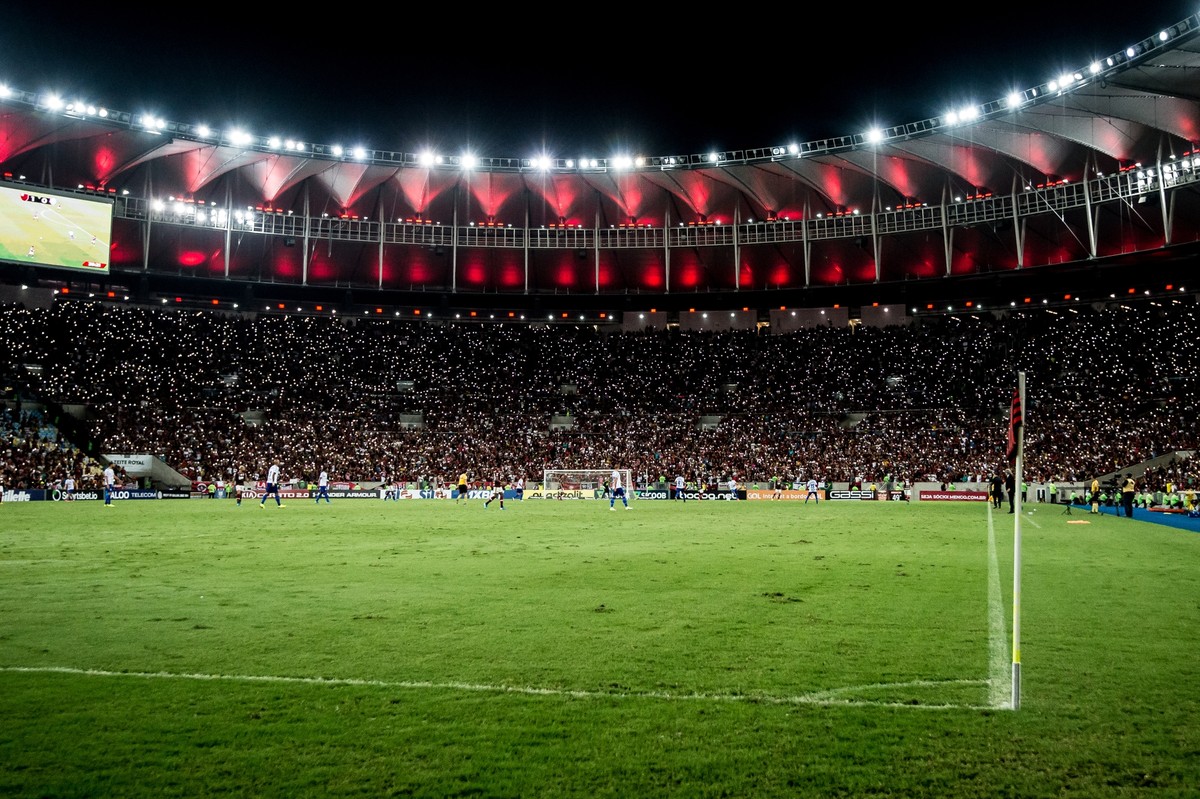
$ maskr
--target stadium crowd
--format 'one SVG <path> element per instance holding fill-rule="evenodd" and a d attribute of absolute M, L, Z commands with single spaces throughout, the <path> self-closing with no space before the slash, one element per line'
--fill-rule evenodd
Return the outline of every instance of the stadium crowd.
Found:
<path fill-rule="evenodd" d="M 918 317 L 905 325 L 807 328 L 793 332 L 657 330 L 628 332 L 588 325 L 481 323 L 182 310 L 70 300 L 46 308 L 0 305 L 0 369 L 6 413 L 0 423 L 0 484 L 10 488 L 46 486 L 70 472 L 85 484 L 99 473 L 100 453 L 156 454 L 190 480 L 257 478 L 276 460 L 287 478 L 312 480 L 324 468 L 335 480 L 445 483 L 466 470 L 478 479 L 540 479 L 543 468 L 625 467 L 649 483 L 682 472 L 698 484 L 736 477 L 743 485 L 773 480 L 885 481 L 982 482 L 1008 466 L 1004 453 L 1009 404 L 1018 371 L 1026 372 L 1025 474 L 1033 481 L 1084 482 L 1170 452 L 1197 447 L 1197 383 L 1187 350 L 1200 336 L 1196 304 L 1180 300 Z M 82 417 L 86 439 L 67 440 L 36 409 Z M 1150 471 L 1145 479 L 1190 486 L 1189 462 L 1185 458 Z"/>

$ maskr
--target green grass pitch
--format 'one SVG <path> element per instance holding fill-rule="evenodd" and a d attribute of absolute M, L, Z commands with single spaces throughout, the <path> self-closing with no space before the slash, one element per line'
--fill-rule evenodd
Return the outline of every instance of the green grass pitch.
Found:
<path fill-rule="evenodd" d="M 1022 518 L 1021 707 L 1011 710 L 1014 517 L 978 503 L 633 502 L 629 512 L 591 501 L 480 502 L 336 500 L 331 504 L 197 500 L 2 504 L 0 520 L 0 796 L 72 796 L 881 797 L 1194 797 L 1200 781 L 1200 535 L 1134 520 L 1063 514 L 1051 506 L 1027 506 Z"/>

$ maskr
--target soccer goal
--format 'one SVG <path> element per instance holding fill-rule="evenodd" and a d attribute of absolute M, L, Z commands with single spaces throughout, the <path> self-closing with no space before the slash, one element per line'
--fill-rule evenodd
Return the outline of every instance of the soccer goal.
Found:
<path fill-rule="evenodd" d="M 606 483 L 611 481 L 612 468 L 606 469 L 545 469 L 543 473 L 543 490 L 548 491 L 594 491 L 597 498 L 601 496 Z M 621 483 L 625 487 L 627 497 L 632 499 L 634 495 L 631 471 L 627 469 L 617 469 L 621 477 Z"/>

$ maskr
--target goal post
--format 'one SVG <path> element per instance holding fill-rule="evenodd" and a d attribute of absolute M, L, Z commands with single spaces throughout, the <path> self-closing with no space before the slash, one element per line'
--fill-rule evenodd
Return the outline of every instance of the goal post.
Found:
<path fill-rule="evenodd" d="M 542 487 L 546 491 L 594 491 L 595 498 L 602 496 L 605 483 L 610 482 L 613 469 L 606 468 L 602 469 L 544 469 Z M 626 488 L 626 496 L 631 499 L 635 497 L 630 469 L 616 469 L 620 473 L 622 486 Z"/>

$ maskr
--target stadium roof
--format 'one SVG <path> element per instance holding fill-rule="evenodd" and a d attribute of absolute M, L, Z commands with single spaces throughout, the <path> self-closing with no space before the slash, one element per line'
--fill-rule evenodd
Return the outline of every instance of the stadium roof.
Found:
<path fill-rule="evenodd" d="M 1009 97 L 875 132 L 713 153 L 555 157 L 541 163 L 536 155 L 470 157 L 463 154 L 342 151 L 333 144 L 293 142 L 144 116 L 19 90 L 0 96 L 0 177 L 8 181 L 112 197 L 116 204 L 111 263 L 114 277 L 137 275 L 155 282 L 178 278 L 207 279 L 265 287 L 370 291 L 400 301 L 427 294 L 592 298 L 637 297 L 719 307 L 891 299 L 951 278 L 977 279 L 1033 273 L 1038 285 L 1060 287 L 1058 277 L 1097 264 L 1164 264 L 1192 258 L 1200 235 L 1200 20 L 1194 15 L 1115 53 Z"/>

